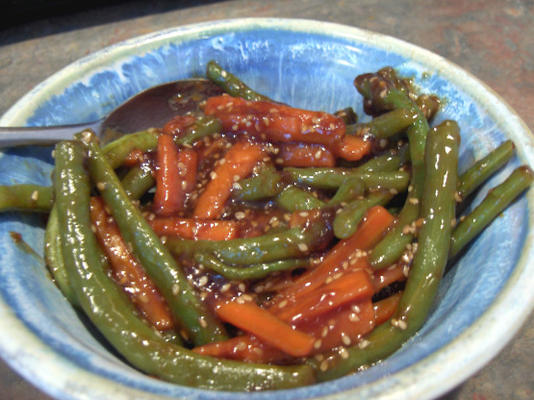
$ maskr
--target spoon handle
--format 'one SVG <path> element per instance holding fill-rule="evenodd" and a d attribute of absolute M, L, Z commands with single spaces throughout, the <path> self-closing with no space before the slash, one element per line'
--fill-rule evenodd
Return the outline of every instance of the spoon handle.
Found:
<path fill-rule="evenodd" d="M 98 136 L 100 133 L 101 121 L 94 121 L 96 122 L 58 126 L 34 127 L 0 127 L 0 147 L 10 147 L 30 145 L 51 145 L 63 140 L 68 140 L 72 139 L 73 135 L 85 129 L 92 129 Z"/>

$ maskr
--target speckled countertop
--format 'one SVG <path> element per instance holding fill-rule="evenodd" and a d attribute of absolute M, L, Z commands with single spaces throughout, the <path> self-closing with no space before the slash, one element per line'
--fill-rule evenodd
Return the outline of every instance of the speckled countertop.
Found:
<path fill-rule="evenodd" d="M 456 63 L 488 84 L 514 108 L 530 128 L 534 130 L 534 0 L 452 0 L 448 1 L 400 0 L 377 1 L 373 0 L 349 1 L 330 0 L 216 1 L 161 1 L 141 2 L 131 1 L 23 23 L 0 30 L 0 115 L 23 95 L 48 76 L 82 56 L 128 38 L 179 25 L 218 19 L 249 17 L 274 17 L 305 18 L 346 24 L 394 36 L 428 49 Z M 493 361 L 463 384 L 445 396 L 440 400 L 461 400 L 534 399 L 534 318 L 530 319 L 516 337 Z M 17 400 L 28 399 L 37 400 L 50 398 L 23 380 L 0 360 L 0 398 Z"/>

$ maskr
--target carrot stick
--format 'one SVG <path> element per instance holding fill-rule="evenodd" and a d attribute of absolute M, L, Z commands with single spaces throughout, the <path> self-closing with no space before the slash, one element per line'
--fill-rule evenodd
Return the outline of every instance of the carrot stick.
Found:
<path fill-rule="evenodd" d="M 380 206 L 375 206 L 368 210 L 364 219 L 356 231 L 352 236 L 337 243 L 320 264 L 314 269 L 300 276 L 291 287 L 282 292 L 278 298 L 278 302 L 285 298 L 297 295 L 301 296 L 311 291 L 324 284 L 327 278 L 347 269 L 364 268 L 368 267 L 364 251 L 373 247 L 382 237 L 394 221 L 394 217 L 384 208 Z"/>
<path fill-rule="evenodd" d="M 279 153 L 276 159 L 276 162 L 284 166 L 293 167 L 333 167 L 335 164 L 335 158 L 332 152 L 322 145 L 315 144 L 293 143 L 284 143 L 279 146 Z"/>
<path fill-rule="evenodd" d="M 96 235 L 110 262 L 114 280 L 122 287 L 139 310 L 153 326 L 162 331 L 173 329 L 174 327 L 169 308 L 160 294 L 157 288 L 130 251 L 121 236 L 118 227 L 105 210 L 104 202 L 99 198 L 92 197 L 91 202 L 91 217 L 96 230 Z"/>
<path fill-rule="evenodd" d="M 347 303 L 368 298 L 370 299 L 374 293 L 374 284 L 369 274 L 366 270 L 360 269 L 353 272 L 345 274 L 339 278 L 332 281 L 312 291 L 307 293 L 305 297 L 301 297 L 295 302 L 282 307 L 283 303 L 279 303 L 278 307 L 269 309 L 279 318 L 284 321 L 295 323 L 301 320 L 309 319 L 328 312 L 337 308 Z"/>
<path fill-rule="evenodd" d="M 205 114 L 215 116 L 221 120 L 224 130 L 237 133 L 246 133 L 262 138 L 262 134 L 268 139 L 277 142 L 292 142 L 315 143 L 329 145 L 333 145 L 344 136 L 346 127 L 344 121 L 340 118 L 328 113 L 300 109 L 274 103 L 261 101 L 249 101 L 228 96 L 216 96 L 208 99 L 204 109 Z"/>
<path fill-rule="evenodd" d="M 345 135 L 335 146 L 335 152 L 337 156 L 349 161 L 357 161 L 359 160 L 371 152 L 371 142 L 363 139 L 359 137 L 349 135 Z"/>
<path fill-rule="evenodd" d="M 388 268 L 382 269 L 374 272 L 373 278 L 375 286 L 377 292 L 395 282 L 399 281 L 403 281 L 407 279 L 404 269 L 404 265 L 395 265 Z"/>
<path fill-rule="evenodd" d="M 158 235 L 165 235 L 169 236 L 173 235 L 188 239 L 201 240 L 213 240 L 217 241 L 234 239 L 238 237 L 239 227 L 237 221 L 225 220 L 197 220 L 189 218 L 171 217 L 157 217 L 149 222 L 152 228 Z"/>
<path fill-rule="evenodd" d="M 180 211 L 184 210 L 187 196 L 193 189 L 196 183 L 197 161 L 197 153 L 192 149 L 183 149 L 179 151 L 170 135 L 163 134 L 158 136 L 157 159 L 158 168 L 156 172 L 156 190 L 154 198 L 154 209 L 157 214 L 162 215 L 171 215 Z"/>
<path fill-rule="evenodd" d="M 265 344 L 254 336 L 250 335 L 241 335 L 224 341 L 206 344 L 192 349 L 196 353 L 220 358 L 231 359 L 249 362 L 260 363 L 264 363 L 279 362 L 285 360 L 289 360 L 290 356 L 284 352 L 272 346 Z"/>
<path fill-rule="evenodd" d="M 245 302 L 229 301 L 219 303 L 216 308 L 216 313 L 222 320 L 231 324 L 258 337 L 261 341 L 295 357 L 302 357 L 308 355 L 312 350 L 314 341 L 313 337 L 304 333 L 294 329 L 289 325 L 282 321 L 266 310 L 261 308 L 252 302 Z"/>
<path fill-rule="evenodd" d="M 225 155 L 222 162 L 217 165 L 211 175 L 211 180 L 207 185 L 204 191 L 198 199 L 194 212 L 194 217 L 208 219 L 216 219 L 220 217 L 224 209 L 225 202 L 230 196 L 233 184 L 251 173 L 254 167 L 263 157 L 263 150 L 260 145 L 243 142 L 236 142 Z"/>
<path fill-rule="evenodd" d="M 402 293 L 403 292 L 399 292 L 380 301 L 374 303 L 373 306 L 375 314 L 375 319 L 376 325 L 380 325 L 390 319 L 396 311 L 398 307 Z"/>
<path fill-rule="evenodd" d="M 347 346 L 356 342 L 364 335 L 370 332 L 375 327 L 375 312 L 370 298 L 365 300 L 351 303 L 332 311 L 307 320 L 302 320 L 294 324 L 296 328 L 315 338 L 314 345 L 310 355 L 318 354 L 326 352 L 333 348 L 340 346 Z M 287 354 L 263 342 L 251 334 L 238 336 L 228 340 L 197 347 L 192 350 L 198 353 L 217 357 L 259 363 L 277 363 L 285 361 L 289 358 Z"/>

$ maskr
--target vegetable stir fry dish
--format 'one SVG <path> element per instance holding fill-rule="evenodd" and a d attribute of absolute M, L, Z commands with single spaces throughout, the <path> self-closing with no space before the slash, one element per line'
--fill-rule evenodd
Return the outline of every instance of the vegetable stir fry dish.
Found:
<path fill-rule="evenodd" d="M 207 77 L 225 90 L 223 95 L 206 98 L 198 112 L 175 116 L 165 126 L 126 135 L 101 147 L 92 131 L 84 131 L 55 147 L 54 187 L 20 185 L 0 187 L 0 208 L 48 212 L 45 257 L 56 284 L 73 306 L 83 311 L 105 339 L 132 366 L 152 376 L 180 384 L 218 390 L 268 390 L 296 387 L 343 376 L 379 361 L 396 351 L 421 328 L 431 308 L 447 263 L 530 185 L 534 177 L 529 167 L 520 166 L 469 213 L 462 213 L 471 194 L 514 156 L 514 145 L 508 140 L 459 176 L 457 167 L 460 142 L 459 126 L 452 120 L 431 124 L 441 104 L 436 96 L 418 93 L 411 80 L 400 77 L 389 67 L 355 78 L 355 102 L 362 100 L 368 122 L 360 122 L 352 107 L 332 113 L 295 108 L 260 95 L 213 61 L 207 66 Z"/>

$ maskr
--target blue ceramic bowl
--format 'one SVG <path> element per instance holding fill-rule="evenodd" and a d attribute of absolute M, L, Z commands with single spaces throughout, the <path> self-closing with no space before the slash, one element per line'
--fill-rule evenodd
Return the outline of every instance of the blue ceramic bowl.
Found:
<path fill-rule="evenodd" d="M 480 368 L 500 350 L 519 328 L 534 306 L 533 236 L 531 232 L 533 193 L 529 192 L 517 201 L 481 235 L 444 279 L 433 312 L 421 331 L 393 356 L 366 371 L 329 382 L 292 390 L 251 394 L 207 391 L 170 384 L 141 374 L 113 356 L 87 330 L 50 280 L 42 260 L 15 247 L 8 232 L 20 232 L 25 240 L 42 255 L 44 219 L 40 216 L 12 213 L 0 215 L 0 351 L 3 358 L 15 369 L 43 391 L 62 399 L 152 399 L 163 398 L 234 399 L 369 398 L 422 399 L 437 396 L 459 383 Z M 422 91 L 437 94 L 446 101 L 435 122 L 448 118 L 457 119 L 462 131 L 461 168 L 484 155 L 508 137 L 517 144 L 518 156 L 507 168 L 492 179 L 474 200 L 479 201 L 491 186 L 500 181 L 520 162 L 534 166 L 533 139 L 527 128 L 513 111 L 491 90 L 471 75 L 436 55 L 396 39 L 350 27 L 314 21 L 274 19 L 241 19 L 186 26 L 152 34 L 117 44 L 76 62 L 52 76 L 15 104 L 1 119 L 0 125 L 50 125 L 89 121 L 102 116 L 136 92 L 159 83 L 203 74 L 208 61 L 213 58 L 267 96 L 299 107 L 332 111 L 351 105 L 363 116 L 360 97 L 352 86 L 354 76 L 389 65 L 414 78 Z M 52 161 L 49 148 L 19 148 L 0 152 L 0 184 L 30 183 L 49 184 Z"/>

